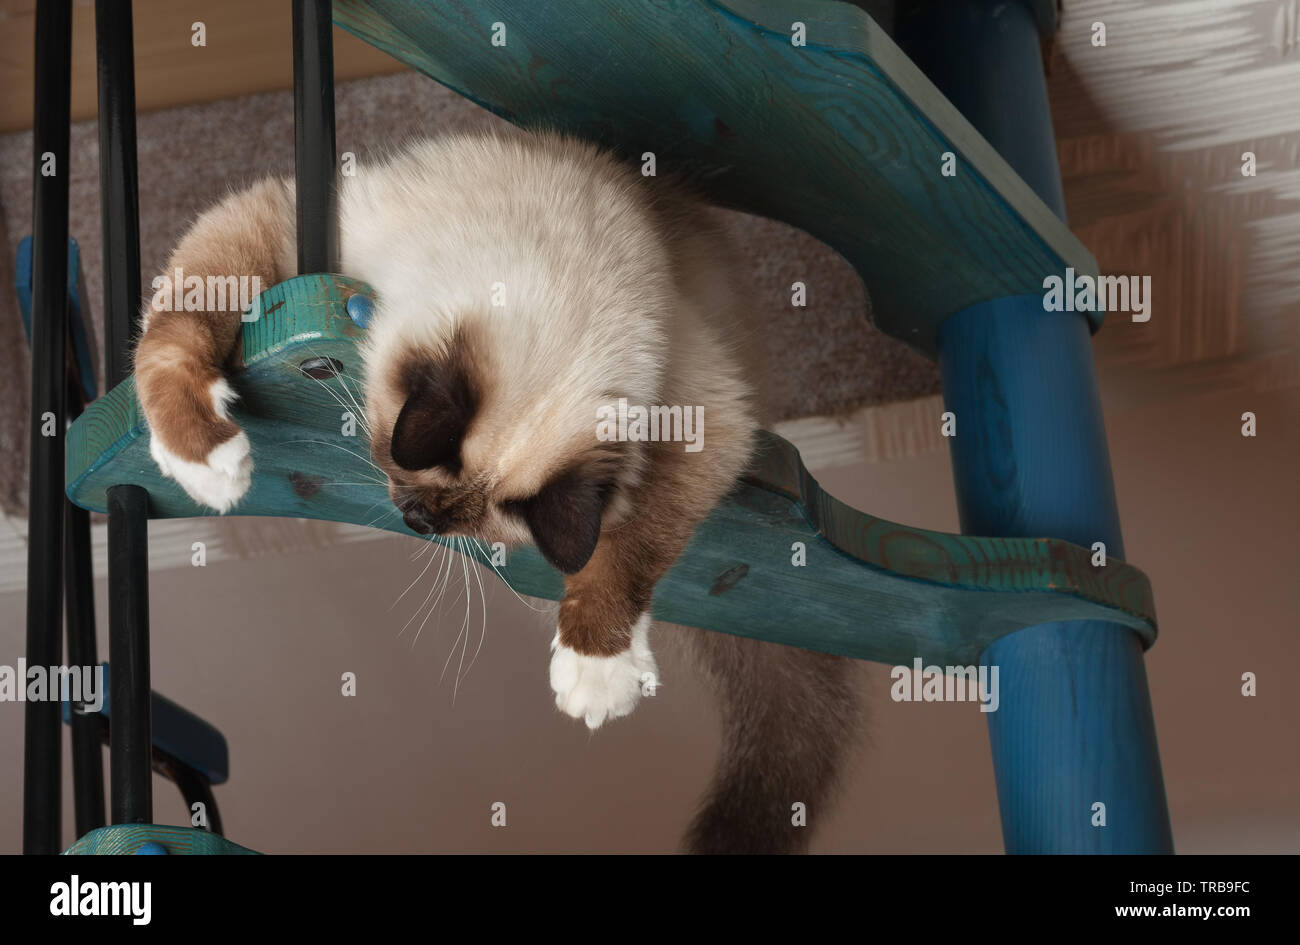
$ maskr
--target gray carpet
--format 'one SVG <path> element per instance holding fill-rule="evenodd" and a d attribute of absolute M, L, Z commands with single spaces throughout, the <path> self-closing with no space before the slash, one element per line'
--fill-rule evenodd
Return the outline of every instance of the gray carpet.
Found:
<path fill-rule="evenodd" d="M 753 283 L 767 315 L 767 345 L 780 372 L 772 384 L 774 406 L 780 419 L 844 412 L 861 406 L 911 399 L 939 391 L 938 370 L 926 360 L 869 326 L 864 289 L 851 267 L 835 253 L 798 230 L 757 218 L 731 213 L 753 271 Z M 268 173 L 293 173 L 292 99 L 283 91 L 140 115 L 138 129 L 143 286 L 147 285 L 195 214 L 229 189 Z M 29 358 L 13 289 L 14 261 L 19 240 L 31 231 L 31 133 L 0 136 L 0 402 L 0 507 L 14 515 L 25 511 L 28 422 Z M 412 136 L 490 126 L 501 120 L 423 76 L 408 73 L 340 84 L 336 89 L 338 151 L 364 156 Z M 70 233 L 80 243 L 96 337 L 103 340 L 97 132 L 94 122 L 75 123 L 71 132 Z M 802 280 L 808 287 L 808 307 L 799 310 L 790 306 L 790 284 Z"/>

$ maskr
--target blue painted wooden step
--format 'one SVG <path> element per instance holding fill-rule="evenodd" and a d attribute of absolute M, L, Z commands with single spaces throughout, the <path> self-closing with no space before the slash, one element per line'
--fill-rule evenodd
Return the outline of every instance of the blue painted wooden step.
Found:
<path fill-rule="evenodd" d="M 611 148 L 639 164 L 647 152 L 655 154 L 658 174 L 690 172 L 718 202 L 798 226 L 833 247 L 855 266 L 869 293 L 877 326 L 933 357 L 942 320 L 973 305 L 1000 297 L 1043 293 L 1043 279 L 1071 267 L 1079 274 L 1097 274 L 1097 262 L 1061 221 L 865 12 L 846 3 L 817 0 L 587 0 L 565 3 L 531 0 L 333 0 L 336 24 L 516 124 L 562 129 Z M 1055 26 L 1053 0 L 1033 0 L 1032 9 L 1045 33 Z M 947 154 L 951 154 L 955 176 L 940 173 Z M 1092 313 L 1094 331 L 1102 314 Z"/>
<path fill-rule="evenodd" d="M 69 269 L 68 288 L 69 354 L 83 399 L 92 401 L 98 394 L 95 372 L 95 360 L 98 350 L 94 337 L 88 309 L 83 303 L 86 299 L 85 282 L 80 261 L 79 245 L 75 239 L 69 238 L 68 257 Z M 32 236 L 26 236 L 20 241 L 15 265 L 15 286 L 21 316 L 29 345 L 31 339 L 33 261 Z"/>
<path fill-rule="evenodd" d="M 1104 568 L 1092 567 L 1090 550 L 1055 539 L 983 539 L 910 528 L 848 508 L 821 490 L 788 442 L 767 433 L 752 472 L 698 529 L 687 550 L 655 591 L 653 614 L 662 620 L 893 664 L 910 664 L 917 655 L 934 664 L 971 665 L 992 640 L 1018 629 L 1056 620 L 1103 619 L 1134 628 L 1148 646 L 1155 638 L 1155 618 L 1150 586 L 1143 572 L 1112 557 Z M 313 275 L 287 280 L 260 296 L 260 319 L 242 325 L 243 370 L 231 379 L 241 398 L 234 415 L 250 436 L 255 464 L 253 484 L 236 514 L 313 518 L 368 525 L 410 535 L 374 476 L 359 423 L 354 436 L 343 435 L 342 405 L 360 398 L 358 342 L 364 331 L 348 313 L 348 300 L 370 289 L 344 277 Z M 148 489 L 153 517 L 204 516 L 174 482 L 161 476 L 149 454 L 147 433 L 130 379 L 96 402 L 70 428 L 67 449 L 67 491 L 77 505 L 103 511 L 107 487 L 128 482 Z M 500 574 L 519 593 L 555 599 L 563 592 L 561 578 L 532 547 L 512 551 Z M 305 376 L 300 365 L 321 356 L 338 360 L 344 373 L 324 381 Z M 805 548 L 806 566 L 794 565 L 798 544 Z"/>
<path fill-rule="evenodd" d="M 153 748 L 185 765 L 213 786 L 225 783 L 229 775 L 229 758 L 227 741 L 222 733 L 210 723 L 159 693 L 151 692 L 151 728 Z M 96 713 L 101 717 L 106 728 L 111 718 L 110 669 L 108 663 L 102 663 L 103 680 L 102 703 Z M 72 704 L 66 700 L 62 703 L 62 714 L 65 724 L 71 721 Z"/>
<path fill-rule="evenodd" d="M 149 824 L 121 824 L 102 827 L 88 833 L 66 850 L 63 855 L 97 855 L 150 854 L 164 853 L 172 855 L 255 855 L 256 851 L 250 850 L 205 830 L 176 826 Z"/>

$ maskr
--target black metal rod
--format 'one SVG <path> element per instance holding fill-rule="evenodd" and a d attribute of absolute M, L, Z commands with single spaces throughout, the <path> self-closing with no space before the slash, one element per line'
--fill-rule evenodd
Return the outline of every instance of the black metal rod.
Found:
<path fill-rule="evenodd" d="M 109 558 L 110 682 L 110 759 L 111 815 L 113 824 L 152 822 L 151 735 L 151 680 L 150 676 L 147 523 L 148 492 L 137 485 L 117 485 L 107 489 Z"/>
<path fill-rule="evenodd" d="M 94 668 L 99 664 L 96 641 L 90 519 L 89 512 L 65 501 L 64 576 L 68 663 L 73 666 Z M 70 723 L 72 747 L 75 825 L 77 838 L 105 825 L 105 793 L 100 719 L 78 712 L 74 705 Z M 69 387 L 69 421 L 74 421 L 84 408 L 80 387 L 73 377 Z"/>
<path fill-rule="evenodd" d="M 33 292 L 26 654 L 29 666 L 53 667 L 62 661 L 62 577 L 64 490 L 64 424 L 66 412 L 66 361 L 68 306 L 68 245 L 71 0 L 41 0 L 36 12 L 33 152 Z M 57 697 L 25 704 L 23 851 L 30 854 L 53 854 L 61 849 L 61 707 Z"/>
<path fill-rule="evenodd" d="M 203 803 L 206 815 L 207 828 L 210 832 L 219 836 L 224 836 L 220 814 L 211 784 L 201 775 L 190 768 L 178 762 L 174 762 L 164 766 L 161 770 L 172 779 L 179 789 L 192 816 L 194 803 Z"/>
<path fill-rule="evenodd" d="M 96 0 L 101 206 L 104 272 L 106 384 L 109 390 L 131 374 L 133 342 L 141 314 L 141 293 L 136 118 L 131 0 Z"/>
<path fill-rule="evenodd" d="M 139 823 L 152 821 L 151 741 L 147 547 L 148 492 L 137 486 L 121 485 L 108 489 L 110 676 L 111 719 L 110 750 L 111 822 Z M 141 315 L 139 225 L 131 0 L 96 0 L 102 222 L 104 253 L 106 373 L 110 388 L 130 374 L 131 350 Z"/>
<path fill-rule="evenodd" d="M 299 273 L 335 272 L 337 268 L 338 242 L 335 181 L 335 127 L 331 0 L 293 0 L 293 53 L 294 75 L 297 236 Z"/>

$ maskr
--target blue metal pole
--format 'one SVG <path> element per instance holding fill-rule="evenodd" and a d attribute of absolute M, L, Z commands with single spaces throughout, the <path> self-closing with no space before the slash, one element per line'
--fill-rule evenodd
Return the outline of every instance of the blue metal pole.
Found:
<path fill-rule="evenodd" d="M 1000 667 L 1001 703 L 988 722 L 1006 849 L 1012 853 L 1170 853 L 1173 843 L 1140 642 L 1128 628 L 1102 622 L 1063 622 L 1032 627 L 1000 639 L 983 654 L 983 662 Z M 1085 546 L 1104 541 L 1108 558 L 1123 557 L 1123 546 L 1086 319 L 1083 314 L 1046 312 L 1038 295 L 993 300 L 956 313 L 941 327 L 939 355 L 946 407 L 956 415 L 956 435 L 950 441 L 962 531 L 982 535 L 1059 537 Z M 911 57 L 1057 213 L 1065 214 L 1036 26 L 1025 1 L 945 0 L 941 3 L 915 4 L 900 17 L 896 38 Z"/>

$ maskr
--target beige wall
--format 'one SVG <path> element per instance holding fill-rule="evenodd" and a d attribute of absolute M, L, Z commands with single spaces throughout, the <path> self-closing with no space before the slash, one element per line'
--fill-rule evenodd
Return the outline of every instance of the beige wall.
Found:
<path fill-rule="evenodd" d="M 418 571 L 413 542 L 395 538 L 312 553 L 155 573 L 152 590 L 154 687 L 219 725 L 231 742 L 232 779 L 217 791 L 231 838 L 263 851 L 671 851 L 705 780 L 716 745 L 716 724 L 705 695 L 685 668 L 669 663 L 665 688 L 630 717 L 593 735 L 552 709 L 545 674 L 551 628 L 488 577 L 488 628 L 481 656 L 453 701 L 451 680 L 437 681 L 463 613 L 463 598 L 411 646 L 411 633 L 397 634 L 418 603 L 411 595 L 387 609 Z M 1192 398 L 1108 417 L 1111 448 L 1130 558 L 1151 575 L 1162 635 L 1147 659 L 1176 838 L 1180 851 L 1300 851 L 1300 761 L 1294 748 L 1300 696 L 1291 679 L 1299 654 L 1295 537 L 1300 527 L 1294 472 L 1300 465 L 1300 403 L 1274 392 L 1242 402 L 1220 396 Z M 972 705 L 891 703 L 886 667 L 871 667 L 873 725 L 842 807 L 818 835 L 817 851 L 990 852 L 1001 848 L 985 723 Z M 822 481 L 834 493 L 877 514 L 932 528 L 956 529 L 948 458 L 935 452 L 912 460 L 826 472 Z M 21 707 L 0 706 L 0 810 L 0 852 L 19 849 Z M 22 651 L 23 594 L 0 597 L 0 662 L 12 663 Z M 184 810 L 171 784 L 156 783 L 157 820 L 179 822 Z M 1259 416 L 1259 437 L 1243 439 L 1237 417 L 1247 408 Z M 359 674 L 359 696 L 341 698 L 338 680 L 344 670 Z M 489 827 L 489 806 L 500 799 L 508 805 L 508 827 Z M 1239 679 L 1244 670 L 1259 674 L 1259 696 L 1242 698 Z M 71 805 L 66 806 L 65 840 L 71 841 Z"/>

